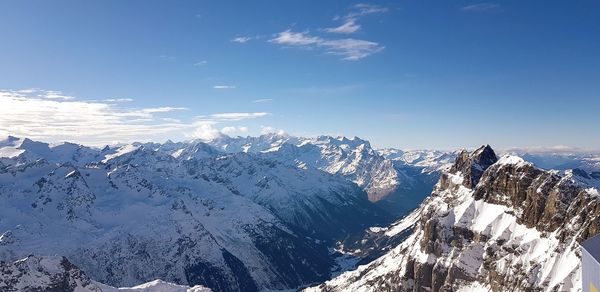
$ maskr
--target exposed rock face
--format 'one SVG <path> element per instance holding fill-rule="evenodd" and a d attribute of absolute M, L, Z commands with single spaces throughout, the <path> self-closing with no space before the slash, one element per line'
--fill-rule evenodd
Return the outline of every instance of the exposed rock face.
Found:
<path fill-rule="evenodd" d="M 477 184 L 483 173 L 486 169 L 497 161 L 497 158 L 495 153 L 489 145 L 486 145 L 479 148 L 471 153 L 465 150 L 462 151 L 458 156 L 454 164 L 448 172 L 453 174 L 460 173 L 464 178 L 463 185 L 468 188 L 472 188 Z"/>
<path fill-rule="evenodd" d="M 498 160 L 490 146 L 484 146 L 471 153 L 462 152 L 448 172 L 443 174 L 435 190 L 413 214 L 419 218 L 411 235 L 385 255 L 373 262 L 309 290 L 324 291 L 345 291 L 350 290 L 381 291 L 459 291 L 465 287 L 494 291 L 580 291 L 580 252 L 578 243 L 600 232 L 600 197 L 597 189 L 579 183 L 578 178 L 582 177 L 592 182 L 592 175 L 574 174 L 564 176 L 555 171 L 544 171 L 517 157 L 505 156 Z"/>

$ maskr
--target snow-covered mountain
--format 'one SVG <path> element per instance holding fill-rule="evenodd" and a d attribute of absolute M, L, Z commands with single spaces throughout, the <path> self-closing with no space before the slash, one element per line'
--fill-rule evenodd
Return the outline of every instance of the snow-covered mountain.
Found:
<path fill-rule="evenodd" d="M 23 259 L 12 262 L 8 262 L 0 261 L 0 291 L 11 292 L 29 291 L 92 292 L 206 292 L 210 292 L 211 290 L 200 285 L 192 287 L 165 282 L 160 280 L 156 280 L 133 287 L 126 287 L 118 288 L 96 282 L 92 280 L 81 270 L 63 257 L 43 257 L 29 256 Z"/>
<path fill-rule="evenodd" d="M 387 148 L 378 150 L 378 153 L 384 157 L 393 161 L 399 165 L 403 165 L 419 167 L 423 173 L 430 173 L 442 171 L 449 169 L 456 159 L 458 152 L 450 151 L 428 150 L 403 150 L 391 148 Z"/>
<path fill-rule="evenodd" d="M 132 286 L 156 279 L 187 285 L 201 284 L 219 291 L 250 291 L 264 289 L 287 289 L 327 279 L 334 264 L 327 249 L 327 243 L 345 234 L 388 220 L 367 198 L 366 194 L 354 184 L 340 177 L 314 169 L 307 170 L 270 160 L 260 155 L 243 153 L 225 154 L 206 144 L 196 141 L 184 143 L 136 143 L 115 148 L 94 149 L 74 144 L 53 145 L 10 137 L 0 144 L 0 202 L 0 260 L 13 261 L 31 255 L 64 255 L 94 280 L 114 286 Z"/>
<path fill-rule="evenodd" d="M 313 138 L 302 138 L 276 134 L 269 134 L 256 137 L 234 137 L 222 136 L 206 142 L 220 150 L 233 153 L 240 152 L 260 153 L 271 159 L 287 164 L 306 169 L 314 168 L 343 177 L 355 183 L 365 191 L 371 200 L 395 215 L 402 215 L 416 207 L 431 190 L 438 178 L 441 170 L 450 165 L 457 154 L 450 152 L 432 151 L 424 150 L 403 152 L 399 150 L 389 149 L 378 151 L 372 148 L 369 142 L 358 137 L 350 138 L 342 137 L 320 136 Z"/>
<path fill-rule="evenodd" d="M 581 169 L 588 172 L 600 171 L 600 154 L 594 153 L 541 153 L 531 152 L 513 151 L 509 153 L 519 156 L 541 168 L 548 169 L 562 170 L 575 169 Z"/>
<path fill-rule="evenodd" d="M 347 272 L 321 285 L 306 290 L 311 291 L 581 291 L 580 248 L 578 243 L 600 232 L 600 197 L 598 193 L 598 178 L 580 170 L 570 171 L 565 174 L 540 169 L 519 157 L 507 155 L 499 159 L 488 145 L 471 152 L 463 151 L 452 166 L 442 174 L 434 191 L 413 213 L 389 227 L 371 230 L 383 236 L 393 237 L 407 232 L 404 240 L 392 248 L 382 257 L 353 271 Z"/>

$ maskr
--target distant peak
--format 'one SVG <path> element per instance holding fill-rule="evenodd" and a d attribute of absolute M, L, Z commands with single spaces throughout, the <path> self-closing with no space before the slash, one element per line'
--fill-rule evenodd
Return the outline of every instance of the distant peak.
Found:
<path fill-rule="evenodd" d="M 20 138 L 10 135 L 8 135 L 6 139 L 6 141 L 11 142 L 17 141 L 21 139 Z"/>

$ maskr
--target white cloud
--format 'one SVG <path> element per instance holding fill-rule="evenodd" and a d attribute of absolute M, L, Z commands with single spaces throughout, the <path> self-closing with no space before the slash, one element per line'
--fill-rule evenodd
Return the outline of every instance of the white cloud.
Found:
<path fill-rule="evenodd" d="M 343 24 L 337 27 L 329 28 L 325 28 L 324 30 L 331 33 L 351 34 L 359 30 L 362 27 L 358 24 L 357 24 L 355 19 L 351 18 L 352 19 L 347 19 Z"/>
<path fill-rule="evenodd" d="M 74 99 L 74 97 L 66 95 L 59 91 L 41 91 L 44 92 L 42 95 L 37 95 L 43 97 L 44 97 L 48 99 L 55 99 L 66 100 L 70 100 Z"/>
<path fill-rule="evenodd" d="M 283 45 L 298 46 L 304 46 L 317 45 L 323 42 L 323 39 L 315 36 L 311 36 L 307 33 L 297 32 L 293 32 L 288 29 L 288 30 L 278 33 L 275 38 L 271 39 L 270 42 Z"/>
<path fill-rule="evenodd" d="M 283 135 L 287 135 L 287 134 L 284 130 L 280 129 L 279 130 L 274 128 L 270 126 L 261 126 L 261 133 L 262 135 L 271 134 Z"/>
<path fill-rule="evenodd" d="M 155 114 L 179 110 L 184 108 L 168 107 L 133 109 L 122 108 L 106 101 L 81 101 L 74 98 L 53 98 L 54 93 L 50 93 L 51 97 L 41 97 L 34 92 L 30 93 L 25 93 L 17 91 L 0 91 L 0 120 L 0 134 L 4 135 L 8 134 L 53 142 L 67 140 L 92 145 L 101 145 L 111 141 L 129 142 L 138 139 L 149 140 L 184 130 L 188 127 L 186 124 L 166 122 L 161 122 L 155 118 Z"/>
<path fill-rule="evenodd" d="M 364 3 L 360 3 L 352 6 L 352 10 L 348 15 L 347 13 L 346 18 L 354 18 L 370 14 L 380 13 L 384 13 L 388 11 L 388 8 L 376 5 Z"/>
<path fill-rule="evenodd" d="M 202 61 L 197 62 L 193 64 L 193 65 L 198 67 L 206 65 L 208 62 L 206 60 L 202 60 Z"/>
<path fill-rule="evenodd" d="M 327 53 L 340 56 L 345 60 L 358 60 L 366 57 L 372 54 L 382 51 L 384 47 L 375 42 L 351 38 L 337 39 L 327 39 L 315 36 L 312 36 L 307 33 L 299 32 L 292 32 L 290 29 L 277 34 L 270 42 L 281 45 L 309 49 L 317 48 L 321 49 Z"/>
<path fill-rule="evenodd" d="M 225 122 L 230 123 L 267 116 L 269 113 L 219 113 L 196 118 L 185 122 L 180 119 L 179 112 L 188 109 L 183 107 L 173 107 L 129 108 L 106 100 L 98 101 L 89 101 L 80 100 L 74 97 L 67 99 L 53 97 L 61 94 L 36 90 L 0 90 L 0 135 L 12 135 L 50 142 L 69 141 L 95 146 L 101 146 L 109 143 L 141 141 L 162 141 L 168 138 L 179 139 L 185 137 L 209 138 L 219 134 L 219 130 L 215 129 L 215 125 Z M 240 133 L 248 130 L 242 126 L 236 126 Z M 175 119 L 174 113 L 178 114 Z"/>
<path fill-rule="evenodd" d="M 366 15 L 370 14 L 383 13 L 388 11 L 388 8 L 370 4 L 361 3 L 353 5 L 350 9 L 350 12 L 343 17 L 335 17 L 334 20 L 338 20 L 342 19 L 344 22 L 340 25 L 336 27 L 326 28 L 324 30 L 329 33 L 350 34 L 357 32 L 361 27 L 361 25 L 357 23 L 358 19 Z"/>
<path fill-rule="evenodd" d="M 181 123 L 181 120 L 180 119 L 172 118 L 161 118 L 162 121 L 174 123 Z"/>
<path fill-rule="evenodd" d="M 215 89 L 234 89 L 237 87 L 233 85 L 216 85 L 212 87 Z"/>
<path fill-rule="evenodd" d="M 157 108 L 147 108 L 139 110 L 138 112 L 146 114 L 161 113 L 176 111 L 184 110 L 188 110 L 188 108 L 182 107 L 159 107 Z"/>
<path fill-rule="evenodd" d="M 271 102 L 274 100 L 272 99 L 257 99 L 252 102 L 254 103 L 266 103 Z"/>
<path fill-rule="evenodd" d="M 106 99 L 103 101 L 110 102 L 131 102 L 135 100 L 131 98 L 112 98 L 110 99 Z"/>
<path fill-rule="evenodd" d="M 240 135 L 247 134 L 248 132 L 249 131 L 247 127 L 243 126 L 238 127 L 232 126 L 226 126 L 228 127 L 224 127 L 221 129 L 221 133 L 222 133 L 229 136 Z"/>
<path fill-rule="evenodd" d="M 462 11 L 469 12 L 484 12 L 495 11 L 501 8 L 499 4 L 489 3 L 477 3 L 479 4 L 474 4 L 465 6 L 461 8 Z"/>
<path fill-rule="evenodd" d="M 328 40 L 323 43 L 323 46 L 327 48 L 327 52 L 331 54 L 342 56 L 344 60 L 358 60 L 366 57 L 372 54 L 382 51 L 384 47 L 375 42 L 357 39 L 348 38 L 346 39 Z"/>
<path fill-rule="evenodd" d="M 231 40 L 233 42 L 242 43 L 242 44 L 247 42 L 253 39 L 251 38 L 253 37 L 243 36 L 238 36 L 240 37 L 236 37 Z"/>
<path fill-rule="evenodd" d="M 214 123 L 212 122 L 204 122 L 200 121 L 193 124 L 194 128 L 195 128 L 193 132 L 190 134 L 185 135 L 190 138 L 205 140 L 211 140 L 217 138 L 221 135 L 220 131 L 214 127 Z"/>
<path fill-rule="evenodd" d="M 208 119 L 218 121 L 238 121 L 242 120 L 259 118 L 264 117 L 269 115 L 269 113 L 263 112 L 250 112 L 252 113 L 244 112 L 235 112 L 231 113 L 221 113 L 213 114 L 208 116 Z M 202 116 L 198 118 L 207 118 Z"/>

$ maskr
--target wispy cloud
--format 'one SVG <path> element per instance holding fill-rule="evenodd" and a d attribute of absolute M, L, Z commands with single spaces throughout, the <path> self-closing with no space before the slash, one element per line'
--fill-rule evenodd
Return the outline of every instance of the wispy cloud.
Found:
<path fill-rule="evenodd" d="M 207 116 L 198 116 L 202 119 L 208 118 L 208 120 L 217 121 L 239 121 L 243 120 L 259 118 L 264 117 L 270 115 L 269 113 L 265 112 L 234 112 L 230 113 L 220 113 L 214 114 Z"/>
<path fill-rule="evenodd" d="M 308 32 L 294 32 L 288 29 L 277 34 L 269 41 L 273 43 L 285 46 L 309 49 L 321 49 L 326 53 L 341 56 L 343 60 L 358 60 L 366 57 L 372 54 L 382 51 L 384 47 L 375 42 L 351 38 L 335 39 L 328 39 L 310 35 Z"/>
<path fill-rule="evenodd" d="M 352 6 L 352 11 L 346 15 L 346 18 L 354 18 L 370 14 L 387 12 L 389 10 L 388 8 L 372 4 L 364 3 L 360 3 Z"/>
<path fill-rule="evenodd" d="M 221 132 L 214 127 L 220 123 L 234 123 L 250 119 L 255 119 L 267 116 L 270 113 L 218 113 L 189 119 L 185 122 L 181 120 L 180 112 L 188 109 L 184 107 L 165 106 L 161 107 L 136 108 L 124 107 L 120 104 L 105 100 L 97 101 L 81 100 L 72 96 L 56 98 L 64 94 L 55 91 L 27 90 L 0 90 L 0 135 L 13 135 L 52 142 L 63 141 L 70 141 L 97 146 L 120 142 L 145 141 L 161 141 L 167 138 L 199 137 L 210 137 Z"/>
<path fill-rule="evenodd" d="M 355 19 L 347 19 L 344 23 L 339 26 L 330 28 L 325 28 L 324 30 L 331 33 L 335 33 L 350 34 L 356 32 L 362 27 L 358 24 L 357 24 Z"/>
<path fill-rule="evenodd" d="M 315 36 L 311 36 L 307 33 L 299 32 L 293 32 L 289 29 L 278 33 L 275 37 L 270 40 L 270 42 L 283 45 L 296 46 L 307 46 L 318 45 L 323 43 L 324 39 Z"/>
<path fill-rule="evenodd" d="M 74 97 L 66 94 L 60 91 L 54 90 L 43 90 L 36 88 L 27 88 L 29 89 L 24 89 L 12 91 L 13 93 L 21 95 L 25 95 L 44 99 L 61 100 L 72 100 L 76 98 Z"/>
<path fill-rule="evenodd" d="M 109 98 L 111 99 L 106 99 L 103 101 L 110 102 L 131 102 L 135 100 L 131 98 Z"/>
<path fill-rule="evenodd" d="M 176 57 L 175 56 L 165 55 L 159 55 L 158 57 L 163 60 L 166 60 L 171 61 L 176 59 Z"/>
<path fill-rule="evenodd" d="M 197 62 L 193 64 L 193 65 L 198 67 L 206 65 L 208 62 L 206 60 L 202 60 L 202 61 Z"/>
<path fill-rule="evenodd" d="M 460 11 L 461 10 L 467 12 L 484 12 L 497 11 L 501 8 L 499 4 L 489 3 L 476 3 L 478 4 L 473 4 L 461 7 Z"/>
<path fill-rule="evenodd" d="M 233 38 L 231 41 L 233 42 L 242 43 L 242 44 L 247 42 L 253 39 L 253 37 L 247 36 L 240 36 Z"/>
<path fill-rule="evenodd" d="M 215 89 L 234 89 L 237 87 L 233 85 L 216 85 L 212 87 Z"/>
<path fill-rule="evenodd" d="M 335 17 L 334 20 L 343 20 L 342 24 L 336 27 L 326 28 L 324 30 L 331 33 L 349 34 L 357 32 L 362 27 L 357 22 L 360 17 L 370 14 L 383 13 L 388 11 L 388 8 L 376 5 L 370 4 L 360 3 L 362 4 L 356 4 L 350 7 L 350 12 L 342 17 Z"/>
<path fill-rule="evenodd" d="M 254 103 L 264 103 L 271 102 L 274 100 L 272 99 L 258 99 L 251 101 Z"/>

